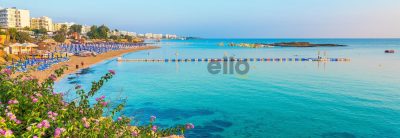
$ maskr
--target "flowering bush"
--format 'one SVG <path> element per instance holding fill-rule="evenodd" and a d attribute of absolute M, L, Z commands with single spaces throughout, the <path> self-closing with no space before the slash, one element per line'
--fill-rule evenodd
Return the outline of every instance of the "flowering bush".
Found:
<path fill-rule="evenodd" d="M 61 137 L 164 137 L 174 135 L 183 135 L 185 130 L 194 128 L 193 124 L 189 123 L 185 125 L 179 125 L 173 128 L 161 129 L 157 126 L 153 124 L 156 119 L 155 115 L 150 117 L 150 124 L 143 126 L 131 126 L 131 119 L 123 116 L 119 117 L 115 115 L 124 108 L 124 103 L 118 105 L 105 116 L 105 108 L 111 107 L 104 96 L 98 97 L 93 105 L 88 102 L 102 86 L 106 82 L 114 76 L 116 71 L 110 71 L 98 81 L 93 82 L 90 91 L 86 92 L 79 86 L 75 87 L 78 97 L 70 103 L 65 101 L 62 94 L 53 92 L 54 81 L 63 74 L 66 67 L 56 70 L 55 73 L 50 75 L 49 78 L 40 83 L 37 79 L 27 74 L 21 74 L 12 78 L 14 71 L 0 68 L 0 137 L 25 137 L 29 138 L 50 137 L 58 138 Z"/>

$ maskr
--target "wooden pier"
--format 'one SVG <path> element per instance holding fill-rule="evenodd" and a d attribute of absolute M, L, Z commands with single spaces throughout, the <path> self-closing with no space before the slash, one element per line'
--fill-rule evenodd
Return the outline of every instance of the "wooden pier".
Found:
<path fill-rule="evenodd" d="M 239 61 L 246 62 L 347 62 L 352 61 L 348 58 L 195 58 L 171 59 L 124 59 L 120 57 L 116 59 L 119 62 L 241 62 Z"/>

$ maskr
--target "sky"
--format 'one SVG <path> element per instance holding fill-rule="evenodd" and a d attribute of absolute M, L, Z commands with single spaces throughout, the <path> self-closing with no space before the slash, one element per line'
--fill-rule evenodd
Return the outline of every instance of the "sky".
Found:
<path fill-rule="evenodd" d="M 31 17 L 47 16 L 50 17 L 56 22 L 73 22 L 81 24 L 94 25 L 99 25 L 104 24 L 114 29 L 124 30 L 142 33 L 150 32 L 155 33 L 166 33 L 177 34 L 183 36 L 191 36 L 207 38 L 400 38 L 400 0 L 0 0 L 0 7 L 14 7 L 31 10 Z"/>

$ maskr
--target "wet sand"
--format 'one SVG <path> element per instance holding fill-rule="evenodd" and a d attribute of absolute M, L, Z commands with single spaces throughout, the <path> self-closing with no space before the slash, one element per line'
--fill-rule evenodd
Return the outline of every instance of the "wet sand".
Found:
<path fill-rule="evenodd" d="M 113 51 L 101 54 L 94 57 L 93 56 L 89 57 L 84 57 L 72 56 L 68 62 L 63 62 L 56 65 L 51 66 L 50 68 L 44 71 L 33 71 L 29 73 L 31 75 L 42 81 L 49 77 L 50 75 L 54 73 L 54 70 L 58 69 L 63 66 L 66 65 L 68 66 L 68 70 L 65 70 L 63 76 L 62 76 L 57 79 L 60 79 L 64 77 L 69 74 L 74 73 L 79 70 L 85 68 L 89 67 L 92 65 L 100 62 L 106 60 L 120 56 L 124 54 L 143 50 L 155 49 L 159 47 L 153 46 L 144 46 L 146 47 L 133 48 L 114 51 Z M 77 70 L 76 65 L 80 65 L 78 69 Z M 84 66 L 81 65 L 81 62 L 83 62 Z"/>

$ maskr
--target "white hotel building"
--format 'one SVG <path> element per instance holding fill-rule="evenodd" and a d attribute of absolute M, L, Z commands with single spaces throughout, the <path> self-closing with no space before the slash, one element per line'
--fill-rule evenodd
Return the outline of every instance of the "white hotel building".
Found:
<path fill-rule="evenodd" d="M 31 23 L 29 22 L 31 21 L 30 16 L 30 11 L 28 10 L 16 9 L 14 6 L 13 8 L 9 8 L 1 9 L 0 12 L 0 27 L 5 28 L 19 28 L 30 27 Z"/>
<path fill-rule="evenodd" d="M 64 24 L 67 28 L 68 29 L 73 25 L 76 23 L 72 22 L 65 22 L 63 23 L 54 23 L 54 31 L 59 31 L 62 27 Z"/>

